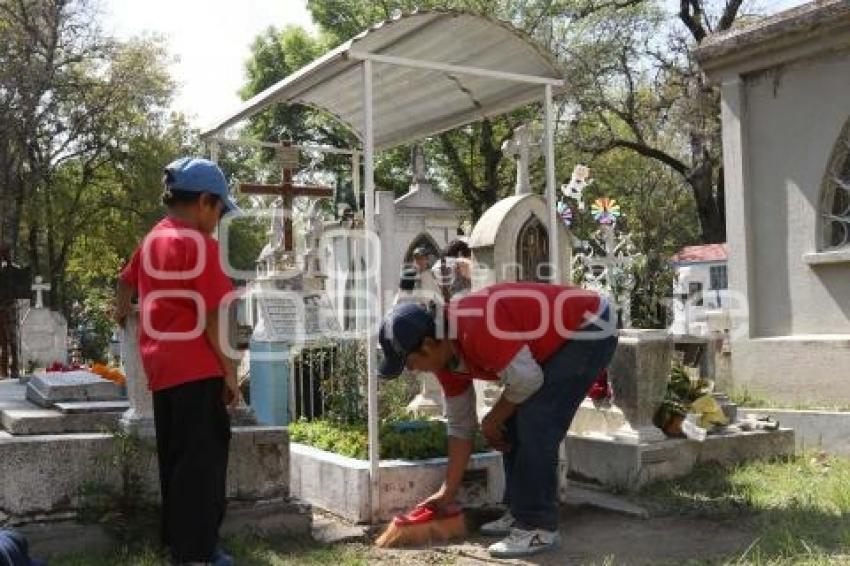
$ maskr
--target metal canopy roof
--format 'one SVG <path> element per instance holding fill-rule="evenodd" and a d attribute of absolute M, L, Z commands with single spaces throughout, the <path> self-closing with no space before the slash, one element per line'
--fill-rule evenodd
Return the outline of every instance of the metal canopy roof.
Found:
<path fill-rule="evenodd" d="M 262 111 L 275 103 L 299 104 L 326 110 L 348 126 L 359 138 L 363 139 L 363 60 L 370 59 L 374 62 L 374 140 L 376 149 L 384 149 L 512 110 L 544 97 L 544 84 L 553 85 L 556 90 L 563 85 L 562 75 L 554 58 L 524 34 L 509 24 L 489 17 L 454 11 L 426 11 L 412 14 L 382 23 L 348 41 L 242 104 L 240 108 L 205 131 L 201 137 L 208 138 L 223 134 L 227 128 Z"/>

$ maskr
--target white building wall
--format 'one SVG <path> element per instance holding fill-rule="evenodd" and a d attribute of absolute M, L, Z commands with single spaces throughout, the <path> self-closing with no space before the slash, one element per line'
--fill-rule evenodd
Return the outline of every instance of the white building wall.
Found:
<path fill-rule="evenodd" d="M 818 61 L 808 61 L 749 79 L 746 84 L 746 93 L 749 178 L 746 188 L 751 194 L 752 209 L 746 219 L 729 217 L 729 222 L 748 222 L 752 227 L 752 250 L 748 260 L 751 264 L 755 290 L 750 310 L 752 337 L 771 337 L 793 335 L 850 333 L 850 264 L 810 266 L 804 262 L 803 256 L 818 249 L 818 224 L 823 180 L 834 146 L 844 125 L 850 117 L 850 56 L 845 54 Z"/>
<path fill-rule="evenodd" d="M 785 403 L 850 403 L 850 310 L 850 262 L 810 265 L 803 256 L 818 251 L 820 201 L 825 173 L 840 132 L 850 116 L 850 56 L 847 52 L 803 61 L 742 78 L 743 84 L 728 75 L 723 79 L 724 113 L 724 155 L 726 181 L 730 290 L 739 293 L 749 301 L 748 319 L 740 322 L 732 335 L 732 369 L 735 386 Z"/>

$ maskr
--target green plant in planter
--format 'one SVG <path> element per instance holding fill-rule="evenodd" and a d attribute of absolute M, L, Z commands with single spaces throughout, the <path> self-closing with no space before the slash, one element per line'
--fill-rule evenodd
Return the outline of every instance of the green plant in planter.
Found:
<path fill-rule="evenodd" d="M 447 456 L 447 437 L 445 424 L 439 421 L 389 421 L 381 424 L 380 431 L 380 458 L 388 459 L 419 460 Z M 353 458 L 368 459 L 368 437 L 367 426 L 365 422 L 349 425 L 336 424 L 322 419 L 310 422 L 302 421 L 291 424 L 289 428 L 290 437 L 292 441 Z M 483 437 L 477 434 L 475 448 L 477 452 L 483 452 L 487 450 Z"/>

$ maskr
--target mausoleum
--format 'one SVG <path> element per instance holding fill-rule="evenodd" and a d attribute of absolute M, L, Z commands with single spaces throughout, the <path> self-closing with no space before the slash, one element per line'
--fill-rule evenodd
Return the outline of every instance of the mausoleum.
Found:
<path fill-rule="evenodd" d="M 697 53 L 707 77 L 721 88 L 730 292 L 732 296 L 732 370 L 736 386 L 785 402 L 848 403 L 850 395 L 845 369 L 850 365 L 850 102 L 850 4 L 842 0 L 823 0 L 785 11 L 746 27 L 706 40 Z"/>

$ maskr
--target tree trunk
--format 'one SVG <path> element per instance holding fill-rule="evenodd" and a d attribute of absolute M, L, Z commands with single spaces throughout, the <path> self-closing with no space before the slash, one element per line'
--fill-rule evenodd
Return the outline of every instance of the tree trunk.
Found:
<path fill-rule="evenodd" d="M 722 169 L 720 173 L 720 178 L 716 191 L 714 184 L 714 171 L 711 163 L 706 161 L 693 170 L 688 177 L 687 181 L 691 188 L 695 199 L 700 225 L 702 242 L 706 244 L 711 243 L 722 243 L 726 241 L 724 190 L 722 184 Z"/>

